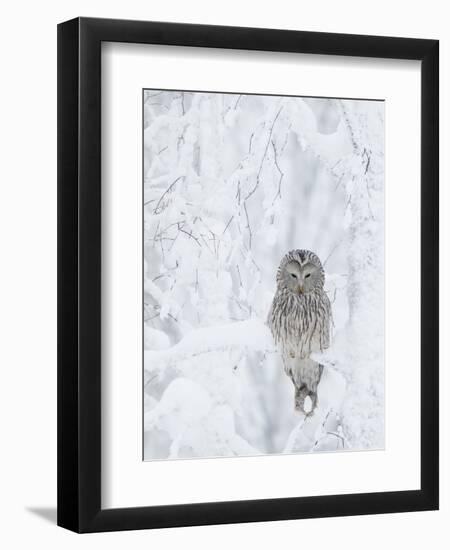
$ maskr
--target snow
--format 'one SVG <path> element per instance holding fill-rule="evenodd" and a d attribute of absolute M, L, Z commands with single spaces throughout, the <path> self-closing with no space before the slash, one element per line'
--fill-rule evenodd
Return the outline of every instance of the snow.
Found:
<path fill-rule="evenodd" d="M 158 91 L 148 90 L 144 100 L 144 459 L 159 459 L 372 449 L 384 446 L 384 290 L 383 286 L 384 228 L 384 107 L 383 102 Z M 320 255 L 326 271 L 325 289 L 332 303 L 334 334 L 331 348 L 316 358 L 325 366 L 318 390 L 319 406 L 311 417 L 294 412 L 292 383 L 284 373 L 281 360 L 265 322 L 275 289 L 275 274 L 281 257 L 291 248 L 308 248 Z"/>
<path fill-rule="evenodd" d="M 255 318 L 250 320 L 202 328 L 189 332 L 182 340 L 172 347 L 158 351 L 144 351 L 144 367 L 151 372 L 153 363 L 174 361 L 214 351 L 227 350 L 239 348 L 244 352 L 258 351 L 269 352 L 275 351 L 270 330 L 260 319 Z"/>
<path fill-rule="evenodd" d="M 144 348 L 146 349 L 161 350 L 170 347 L 170 342 L 168 336 L 163 332 L 159 330 L 146 326 L 144 326 Z"/>
<path fill-rule="evenodd" d="M 144 416 L 144 426 L 146 430 L 159 429 L 165 431 L 170 436 L 171 441 L 168 458 L 177 458 L 181 452 L 192 453 L 199 449 L 204 449 L 204 453 L 243 455 L 253 455 L 260 454 L 235 432 L 234 415 L 232 409 L 226 404 L 215 404 L 208 393 L 200 385 L 180 376 L 169 385 L 158 404 Z"/>

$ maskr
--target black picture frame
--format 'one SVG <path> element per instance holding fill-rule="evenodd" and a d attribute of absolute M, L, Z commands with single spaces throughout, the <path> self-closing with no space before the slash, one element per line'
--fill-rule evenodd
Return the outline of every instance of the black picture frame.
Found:
<path fill-rule="evenodd" d="M 58 25 L 58 520 L 58 525 L 77 532 L 89 532 L 262 521 L 430 510 L 438 509 L 439 480 L 438 353 L 438 272 L 439 84 L 438 80 L 439 44 L 437 40 L 401 38 L 153 22 L 77 18 Z M 367 57 L 421 60 L 421 456 L 421 490 L 161 506 L 101 510 L 101 116 L 101 45 L 102 41 Z"/>

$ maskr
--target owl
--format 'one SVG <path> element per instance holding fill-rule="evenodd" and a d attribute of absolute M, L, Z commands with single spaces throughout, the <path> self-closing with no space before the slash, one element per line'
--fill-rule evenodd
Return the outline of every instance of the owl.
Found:
<path fill-rule="evenodd" d="M 277 288 L 268 317 L 268 323 L 276 345 L 281 354 L 286 374 L 291 378 L 295 389 L 294 399 L 295 409 L 308 416 L 312 414 L 317 405 L 317 388 L 324 367 L 310 357 L 313 352 L 321 352 L 330 346 L 330 326 L 332 321 L 331 304 L 324 290 L 325 273 L 320 260 L 316 254 L 307 250 L 292 250 L 285 255 L 281 262 L 276 275 Z M 304 407 L 305 400 L 309 396 L 313 405 L 307 414 Z"/>

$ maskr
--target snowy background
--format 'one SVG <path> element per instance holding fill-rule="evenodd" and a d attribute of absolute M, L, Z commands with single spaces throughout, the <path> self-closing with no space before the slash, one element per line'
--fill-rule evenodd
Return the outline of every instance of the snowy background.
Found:
<path fill-rule="evenodd" d="M 143 97 L 144 127 L 144 460 L 156 459 L 251 455 L 280 453 L 375 449 L 384 447 L 384 102 L 372 101 L 146 90 Z M 294 248 L 307 248 L 318 254 L 326 270 L 326 288 L 332 304 L 334 322 L 332 347 L 320 358 L 325 368 L 319 388 L 319 409 L 307 420 L 294 410 L 294 387 L 285 373 L 265 322 L 275 290 L 275 273 L 283 254 Z"/>

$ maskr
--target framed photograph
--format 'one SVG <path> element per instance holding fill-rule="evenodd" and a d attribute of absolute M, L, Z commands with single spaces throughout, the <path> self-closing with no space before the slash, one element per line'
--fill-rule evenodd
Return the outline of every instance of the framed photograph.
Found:
<path fill-rule="evenodd" d="M 87 532 L 427 510 L 438 509 L 438 41 L 430 40 L 150 22 L 77 18 L 58 26 L 58 525 L 79 532 Z"/>

